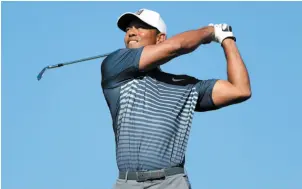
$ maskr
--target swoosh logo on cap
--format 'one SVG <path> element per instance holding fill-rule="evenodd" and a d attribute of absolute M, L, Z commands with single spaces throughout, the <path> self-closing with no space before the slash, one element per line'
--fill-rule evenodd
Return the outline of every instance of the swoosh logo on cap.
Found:
<path fill-rule="evenodd" d="M 143 9 L 142 9 L 138 11 L 137 10 L 136 14 L 139 15 L 145 10 Z"/>

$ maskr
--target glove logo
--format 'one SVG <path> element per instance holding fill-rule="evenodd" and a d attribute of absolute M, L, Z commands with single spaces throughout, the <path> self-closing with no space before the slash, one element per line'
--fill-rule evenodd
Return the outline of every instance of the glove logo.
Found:
<path fill-rule="evenodd" d="M 222 28 L 222 31 L 225 31 L 232 32 L 232 27 L 230 26 L 225 26 L 225 24 Z"/>

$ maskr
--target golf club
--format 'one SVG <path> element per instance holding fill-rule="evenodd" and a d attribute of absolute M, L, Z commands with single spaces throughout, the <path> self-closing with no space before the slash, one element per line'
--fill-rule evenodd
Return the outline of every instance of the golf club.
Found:
<path fill-rule="evenodd" d="M 106 53 L 108 54 L 104 54 L 96 56 L 86 58 L 73 61 L 63 63 L 59 63 L 59 64 L 47 66 L 41 70 L 37 77 L 38 81 L 41 79 L 44 73 L 47 69 L 51 69 L 61 67 L 67 65 L 73 64 L 86 61 L 100 58 L 108 56 L 111 53 Z"/>

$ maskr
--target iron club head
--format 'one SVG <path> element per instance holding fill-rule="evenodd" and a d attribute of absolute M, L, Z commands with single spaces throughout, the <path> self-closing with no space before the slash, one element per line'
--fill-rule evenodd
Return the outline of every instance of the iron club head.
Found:
<path fill-rule="evenodd" d="M 38 82 L 42 77 L 43 75 L 46 70 L 47 68 L 48 70 L 48 66 L 44 68 L 43 68 L 38 75 L 37 78 Z"/>

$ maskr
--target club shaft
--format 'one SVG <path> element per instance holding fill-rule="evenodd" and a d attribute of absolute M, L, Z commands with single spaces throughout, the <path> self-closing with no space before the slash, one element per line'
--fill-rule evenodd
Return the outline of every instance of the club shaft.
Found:
<path fill-rule="evenodd" d="M 85 58 L 73 61 L 62 63 L 61 63 L 54 65 L 48 66 L 49 69 L 55 68 L 63 66 L 72 64 L 81 62 L 91 60 L 100 58 L 108 56 L 110 53 L 105 54 L 86 58 Z"/>
<path fill-rule="evenodd" d="M 81 59 L 73 61 L 62 63 L 57 64 L 55 65 L 51 65 L 46 67 L 41 70 L 37 77 L 38 81 L 41 79 L 44 73 L 47 69 L 51 69 L 61 67 L 67 65 L 73 64 L 86 61 L 100 58 L 108 56 L 111 53 L 106 53 L 108 54 L 104 54 L 91 57 Z"/>

